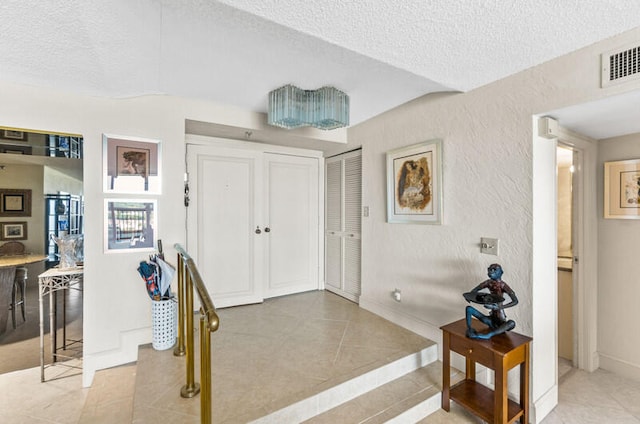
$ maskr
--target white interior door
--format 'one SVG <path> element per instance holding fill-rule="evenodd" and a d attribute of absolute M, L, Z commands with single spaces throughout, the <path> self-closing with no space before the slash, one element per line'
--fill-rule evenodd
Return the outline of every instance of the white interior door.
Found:
<path fill-rule="evenodd" d="M 190 195 L 191 202 L 188 208 L 188 236 L 187 249 L 194 259 L 216 306 L 221 307 L 261 302 L 263 298 L 262 283 L 263 267 L 262 263 L 263 253 L 262 240 L 263 234 L 256 234 L 255 230 L 261 225 L 260 206 L 262 202 L 262 153 L 256 151 L 193 145 L 187 145 L 187 166 L 189 171 Z"/>
<path fill-rule="evenodd" d="M 264 185 L 265 189 L 264 238 L 267 245 L 265 253 L 265 298 L 318 289 L 319 259 L 319 162 L 316 158 L 267 153 L 264 155 L 265 175 Z"/>
<path fill-rule="evenodd" d="M 327 289 L 351 300 L 358 302 L 361 292 L 361 177 L 362 162 L 361 151 L 355 151 L 330 158 L 326 160 L 325 247 L 326 254 L 325 275 L 325 284 Z"/>

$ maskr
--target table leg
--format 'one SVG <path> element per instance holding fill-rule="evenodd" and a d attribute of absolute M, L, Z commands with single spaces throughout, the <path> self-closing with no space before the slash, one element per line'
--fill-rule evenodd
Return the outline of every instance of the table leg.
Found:
<path fill-rule="evenodd" d="M 66 333 L 66 297 L 69 292 L 68 289 L 61 293 L 62 295 L 62 308 L 63 312 L 62 321 L 63 319 L 62 328 L 62 349 L 66 351 L 66 340 L 67 342 Z"/>
<path fill-rule="evenodd" d="M 444 330 L 443 335 L 443 357 L 442 376 L 443 380 L 441 406 L 445 411 L 449 412 L 450 410 L 450 342 L 450 334 Z"/>
<path fill-rule="evenodd" d="M 44 288 L 43 282 L 39 280 L 39 313 L 40 335 L 40 355 L 41 377 L 41 382 L 45 382 L 44 369 L 44 323 L 43 298 L 44 294 L 43 292 Z"/>
<path fill-rule="evenodd" d="M 475 380 L 476 376 L 476 365 L 475 361 L 474 361 L 468 357 L 466 357 L 465 378 L 469 380 Z"/>
<path fill-rule="evenodd" d="M 49 313 L 50 323 L 50 334 L 51 346 L 52 362 L 56 362 L 56 355 L 57 338 L 56 340 L 57 332 L 57 325 L 56 320 L 57 310 L 57 292 L 54 288 L 50 287 L 49 290 L 49 299 L 50 309 Z"/>
<path fill-rule="evenodd" d="M 508 370 L 505 369 L 506 365 L 505 361 L 503 359 L 496 357 L 495 359 L 496 367 L 494 371 L 495 375 L 495 403 L 494 422 L 497 424 L 507 423 L 508 417 L 507 380 Z"/>
<path fill-rule="evenodd" d="M 521 420 L 522 424 L 529 424 L 529 365 L 530 347 L 528 342 L 524 347 L 524 354 L 525 358 L 523 363 L 520 364 L 520 403 L 523 413 Z"/>

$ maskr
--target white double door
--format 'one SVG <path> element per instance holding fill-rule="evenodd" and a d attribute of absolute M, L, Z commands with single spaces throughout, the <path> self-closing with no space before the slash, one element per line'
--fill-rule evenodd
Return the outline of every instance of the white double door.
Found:
<path fill-rule="evenodd" d="M 189 177 L 190 199 L 187 215 L 187 248 L 195 261 L 216 307 L 222 307 L 261 302 L 266 298 L 311 290 L 319 289 L 319 181 L 319 157 L 309 157 L 252 150 L 189 144 L 187 148 L 187 165 Z"/>

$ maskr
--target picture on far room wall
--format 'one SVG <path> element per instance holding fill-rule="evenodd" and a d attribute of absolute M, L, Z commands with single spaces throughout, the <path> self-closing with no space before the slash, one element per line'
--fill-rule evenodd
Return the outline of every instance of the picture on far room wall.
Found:
<path fill-rule="evenodd" d="M 640 159 L 634 159 L 632 160 L 626 160 L 609 162 L 605 162 L 604 179 L 604 217 L 611 219 L 640 219 Z"/>
<path fill-rule="evenodd" d="M 19 240 L 27 240 L 27 222 L 0 222 L 0 240 L 4 241 Z"/>
<path fill-rule="evenodd" d="M 26 141 L 25 132 L 21 131 L 13 130 L 8 130 L 6 129 L 2 131 L 2 137 L 6 139 L 21 141 Z"/>
<path fill-rule="evenodd" d="M 0 217 L 31 217 L 31 189 L 0 189 Z"/>
<path fill-rule="evenodd" d="M 442 140 L 435 139 L 429 141 L 393 150 L 387 153 L 387 222 L 392 223 L 425 224 L 442 224 L 442 184 L 441 177 L 442 155 Z"/>
<path fill-rule="evenodd" d="M 149 194 L 160 194 L 161 190 L 160 153 L 160 142 L 156 140 L 111 135 L 103 134 L 103 143 L 104 191 L 116 193 Z"/>

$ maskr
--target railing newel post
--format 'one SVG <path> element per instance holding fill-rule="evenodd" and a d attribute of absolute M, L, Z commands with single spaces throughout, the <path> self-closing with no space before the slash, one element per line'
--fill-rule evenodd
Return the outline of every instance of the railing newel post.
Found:
<path fill-rule="evenodd" d="M 173 352 L 174 356 L 184 356 L 186 353 L 184 336 L 185 328 L 185 294 L 185 286 L 184 282 L 185 266 L 182 255 L 178 253 L 177 263 L 178 279 L 178 340 Z"/>
<path fill-rule="evenodd" d="M 186 314 L 186 365 L 187 379 L 186 383 L 181 390 L 181 396 L 185 398 L 192 398 L 200 392 L 200 386 L 195 382 L 194 371 L 194 346 L 193 307 L 193 285 L 190 271 L 189 273 L 187 271 L 185 280 L 186 292 L 186 300 L 185 304 Z"/>
<path fill-rule="evenodd" d="M 201 397 L 201 423 L 211 424 L 212 420 L 211 334 L 219 329 L 219 319 L 210 296 L 193 261 L 179 244 L 174 245 L 178 252 L 178 282 L 179 304 L 179 326 L 177 346 L 174 350 L 174 356 L 181 356 L 186 355 L 186 383 L 181 389 L 181 397 L 190 398 L 200 393 Z M 200 351 L 201 382 L 199 386 L 194 380 L 194 318 L 193 309 L 194 285 L 198 293 L 201 305 L 199 329 L 200 333 Z"/>
<path fill-rule="evenodd" d="M 206 314 L 201 309 L 200 324 L 200 343 L 201 365 L 201 423 L 206 424 L 210 424 L 212 421 L 212 410 L 211 365 L 211 355 L 210 340 L 211 334 L 208 328 L 208 323 Z"/>

